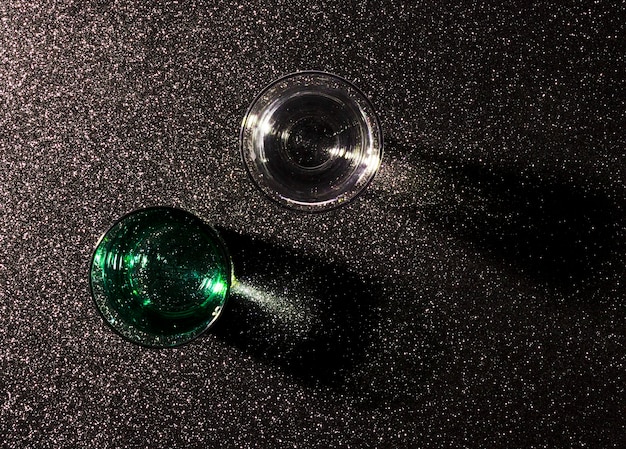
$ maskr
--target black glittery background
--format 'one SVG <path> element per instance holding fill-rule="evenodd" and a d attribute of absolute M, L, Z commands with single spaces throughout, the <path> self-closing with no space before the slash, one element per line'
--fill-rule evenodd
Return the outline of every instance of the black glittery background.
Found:
<path fill-rule="evenodd" d="M 572 2 L 528 6 L 418 2 L 252 1 L 238 3 L 85 1 L 6 1 L 0 4 L 0 437 L 1 447 L 195 448 L 625 447 L 626 204 L 624 2 Z M 233 297 L 216 328 L 191 344 L 171 350 L 149 350 L 124 341 L 103 324 L 90 297 L 87 273 L 91 253 L 99 236 L 122 214 L 149 205 L 172 205 L 191 211 L 222 230 L 249 297 Z M 287 73 L 306 69 L 328 70 L 353 82 L 369 96 L 381 117 L 386 145 L 381 171 L 365 193 L 343 209 L 312 215 L 289 211 L 267 200 L 249 181 L 238 152 L 238 130 L 248 104 L 267 83 Z"/>

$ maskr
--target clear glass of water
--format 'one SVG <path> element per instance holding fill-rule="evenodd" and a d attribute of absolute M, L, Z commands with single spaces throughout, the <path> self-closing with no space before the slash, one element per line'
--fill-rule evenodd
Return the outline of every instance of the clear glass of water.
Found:
<path fill-rule="evenodd" d="M 334 208 L 356 197 L 374 177 L 381 163 L 383 144 L 382 133 L 379 121 L 371 103 L 359 89 L 345 79 L 328 73 L 316 71 L 296 72 L 273 82 L 258 95 L 249 108 L 243 121 L 240 138 L 241 151 L 244 163 L 253 181 L 270 198 L 292 209 L 310 212 L 322 211 Z"/>

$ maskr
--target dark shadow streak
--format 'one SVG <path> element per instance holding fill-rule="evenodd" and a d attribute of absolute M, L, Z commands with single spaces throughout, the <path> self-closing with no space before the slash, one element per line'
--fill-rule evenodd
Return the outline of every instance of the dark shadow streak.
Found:
<path fill-rule="evenodd" d="M 374 304 L 380 299 L 379 288 L 342 267 L 299 254 L 240 234 L 220 229 L 220 233 L 228 246 L 233 262 L 235 274 L 241 285 L 253 286 L 259 298 L 238 294 L 235 287 L 220 321 L 215 325 L 212 332 L 219 338 L 259 359 L 276 364 L 301 380 L 341 386 L 357 363 L 363 359 L 372 324 Z"/>
<path fill-rule="evenodd" d="M 420 210 L 420 215 L 458 237 L 469 241 L 495 255 L 532 278 L 536 282 L 551 286 L 570 298 L 580 301 L 595 300 L 615 289 L 626 270 L 626 217 L 623 204 L 610 198 L 600 188 L 521 175 L 480 165 L 443 163 L 426 158 L 421 162 L 438 164 L 450 188 L 450 197 L 460 198 L 455 206 Z"/>

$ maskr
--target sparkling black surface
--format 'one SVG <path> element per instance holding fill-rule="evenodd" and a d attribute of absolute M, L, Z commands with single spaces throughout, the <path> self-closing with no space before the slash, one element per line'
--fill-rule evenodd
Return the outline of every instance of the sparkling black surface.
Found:
<path fill-rule="evenodd" d="M 3 447 L 234 447 L 363 448 L 474 447 L 623 447 L 625 430 L 626 163 L 624 129 L 624 7 L 617 2 L 582 2 L 529 6 L 445 5 L 440 2 L 221 2 L 216 6 L 190 2 L 10 2 L 0 4 L 0 439 Z M 89 296 L 88 261 L 99 236 L 123 213 L 155 204 L 181 207 L 220 227 L 232 248 L 245 295 L 234 299 L 213 331 L 190 344 L 173 350 L 150 350 L 124 341 L 104 325 Z M 386 145 L 381 171 L 363 195 L 344 208 L 313 215 L 290 211 L 266 199 L 249 181 L 238 151 L 239 126 L 249 102 L 272 79 L 305 68 L 329 71 L 354 82 L 369 96 L 381 117 Z"/>

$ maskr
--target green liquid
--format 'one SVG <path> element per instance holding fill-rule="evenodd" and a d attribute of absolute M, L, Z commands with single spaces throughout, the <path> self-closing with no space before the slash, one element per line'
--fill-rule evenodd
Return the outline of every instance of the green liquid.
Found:
<path fill-rule="evenodd" d="M 181 210 L 170 208 L 152 208 L 137 211 L 124 217 L 107 232 L 98 245 L 93 257 L 91 269 L 91 281 L 93 296 L 106 321 L 123 336 L 137 343 L 149 346 L 173 346 L 184 343 L 198 336 L 215 321 L 223 307 L 229 290 L 231 278 L 231 266 L 229 257 L 217 233 L 198 218 Z"/>

